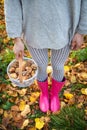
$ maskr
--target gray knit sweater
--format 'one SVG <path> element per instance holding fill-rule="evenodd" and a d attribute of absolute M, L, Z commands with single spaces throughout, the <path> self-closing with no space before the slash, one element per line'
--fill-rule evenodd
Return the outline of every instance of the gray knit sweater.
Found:
<path fill-rule="evenodd" d="M 73 37 L 76 32 L 78 32 L 82 34 L 87 34 L 87 0 L 5 0 L 5 9 L 6 29 L 9 37 L 13 38 L 17 37 L 21 37 L 22 33 L 23 33 L 26 40 L 26 43 L 35 48 L 43 48 L 58 49 L 63 48 L 66 44 L 70 44 Z"/>

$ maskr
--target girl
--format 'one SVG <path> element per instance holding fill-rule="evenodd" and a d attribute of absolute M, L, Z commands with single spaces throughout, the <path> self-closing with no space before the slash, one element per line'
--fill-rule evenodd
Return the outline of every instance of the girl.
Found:
<path fill-rule="evenodd" d="M 26 45 L 31 54 L 33 58 L 37 63 L 39 67 L 39 72 L 37 77 L 37 81 L 41 91 L 39 104 L 40 106 L 41 111 L 46 112 L 50 109 L 53 112 L 60 110 L 60 101 L 58 95 L 64 85 L 65 81 L 64 74 L 64 64 L 69 54 L 71 48 L 72 49 L 78 49 L 81 45 L 83 41 L 83 34 L 87 34 L 87 0 L 5 0 L 5 9 L 6 29 L 9 37 L 14 38 L 14 47 L 13 49 L 17 59 L 19 58 L 19 54 L 21 50 L 22 54 L 23 57 L 24 53 L 24 45 L 21 38 L 22 34 L 23 34 L 26 41 Z M 52 86 L 49 94 L 48 90 L 48 85 L 46 69 L 48 64 L 48 49 L 51 49 L 51 63 L 53 71 L 52 74 Z"/>

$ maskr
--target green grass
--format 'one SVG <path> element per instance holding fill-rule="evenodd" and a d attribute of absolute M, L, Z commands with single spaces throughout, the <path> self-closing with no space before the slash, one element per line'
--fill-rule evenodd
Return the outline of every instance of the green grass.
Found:
<path fill-rule="evenodd" d="M 84 110 L 80 109 L 76 108 L 78 107 L 72 106 L 67 107 L 63 108 L 59 114 L 55 115 L 51 115 L 51 117 L 50 128 L 53 129 L 53 128 L 57 130 L 85 130 L 87 128 L 87 124 L 85 120 L 84 119 L 84 113 L 85 115 Z"/>

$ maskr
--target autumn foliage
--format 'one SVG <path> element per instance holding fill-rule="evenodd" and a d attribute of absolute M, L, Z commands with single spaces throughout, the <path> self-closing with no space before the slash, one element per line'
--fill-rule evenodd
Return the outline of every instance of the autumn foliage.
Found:
<path fill-rule="evenodd" d="M 30 86 L 25 87 L 27 88 L 20 88 L 11 83 L 7 75 L 7 74 L 6 70 L 9 63 L 15 58 L 14 54 L 12 50 L 13 46 L 13 42 L 12 39 L 8 38 L 6 32 L 5 26 L 4 13 L 3 0 L 1 0 L 0 3 L 0 130 L 52 130 L 87 130 L 87 38 L 85 35 L 84 38 L 84 42 L 80 50 L 71 52 L 69 57 L 66 62 L 64 67 L 65 73 L 66 81 L 65 85 L 60 94 L 61 106 L 61 110 L 55 113 L 51 113 L 49 110 L 47 113 L 42 113 L 39 108 L 38 102 L 40 93 L 40 91 L 36 82 L 36 81 Z M 51 87 L 51 75 L 52 69 L 49 61 L 47 72 L 48 74 L 49 88 Z M 29 53 L 25 47 L 25 53 L 27 57 L 31 57 Z M 50 60 L 50 50 L 48 53 Z"/>

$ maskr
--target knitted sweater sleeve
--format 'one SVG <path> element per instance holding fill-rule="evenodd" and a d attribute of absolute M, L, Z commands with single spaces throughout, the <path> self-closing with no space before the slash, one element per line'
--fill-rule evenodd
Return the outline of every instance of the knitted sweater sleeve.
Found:
<path fill-rule="evenodd" d="M 8 36 L 12 38 L 19 37 L 21 36 L 22 32 L 22 8 L 20 0 L 5 0 L 4 3 L 4 9 L 5 15 L 6 29 Z"/>
<path fill-rule="evenodd" d="M 81 34 L 87 34 L 87 0 L 82 0 L 81 5 L 81 9 L 80 18 L 78 26 L 77 31 L 78 32 Z"/>

